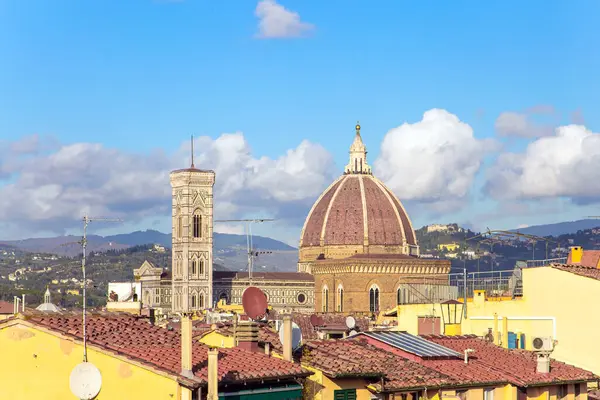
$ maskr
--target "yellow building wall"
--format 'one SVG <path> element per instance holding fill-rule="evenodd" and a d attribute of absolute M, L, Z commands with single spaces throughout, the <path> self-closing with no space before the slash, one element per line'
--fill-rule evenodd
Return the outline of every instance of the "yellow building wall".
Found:
<path fill-rule="evenodd" d="M 58 400 L 77 399 L 70 391 L 69 382 L 70 373 L 75 366 L 82 362 L 83 346 L 68 339 L 64 339 L 36 328 L 32 328 L 20 324 L 0 328 L 0 374 L 2 382 L 0 386 L 0 399 L 33 399 Z M 102 388 L 96 400 L 139 400 L 157 399 L 172 400 L 180 398 L 179 386 L 175 380 L 164 376 L 88 347 L 88 361 L 92 363 L 100 370 L 102 377 Z"/>
<path fill-rule="evenodd" d="M 530 349 L 533 336 L 553 336 L 553 320 L 514 320 L 510 317 L 554 317 L 557 344 L 552 354 L 553 358 L 588 370 L 600 375 L 600 346 L 589 346 L 597 341 L 597 332 L 593 328 L 594 312 L 600 293 L 600 281 L 576 275 L 549 267 L 523 269 L 523 297 L 519 299 L 498 301 L 480 301 L 476 299 L 467 303 L 467 319 L 462 322 L 462 333 L 482 336 L 495 325 L 493 320 L 477 320 L 482 317 L 493 318 L 495 313 L 499 316 L 498 327 L 498 337 L 502 337 L 502 316 L 508 317 L 508 331 L 525 333 L 525 349 Z M 418 334 L 417 317 L 434 315 L 442 318 L 440 305 L 424 304 L 399 306 L 398 326 L 394 329 L 406 331 L 414 334 Z M 396 317 L 383 317 L 391 320 Z"/>
<path fill-rule="evenodd" d="M 231 348 L 235 347 L 234 337 L 228 336 L 215 331 L 211 332 L 206 334 L 199 339 L 200 342 L 205 344 L 209 346 L 225 348 Z"/>
<path fill-rule="evenodd" d="M 0 321 L 5 320 L 13 316 L 13 314 L 0 314 Z"/>

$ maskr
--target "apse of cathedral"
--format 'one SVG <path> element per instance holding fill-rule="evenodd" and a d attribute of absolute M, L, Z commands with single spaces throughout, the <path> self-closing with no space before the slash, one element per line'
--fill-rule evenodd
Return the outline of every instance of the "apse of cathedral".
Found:
<path fill-rule="evenodd" d="M 257 286 L 266 293 L 270 307 L 300 312 L 375 313 L 392 308 L 401 303 L 441 300 L 448 288 L 449 260 L 419 259 L 419 247 L 411 221 L 401 202 L 385 184 L 375 177 L 367 160 L 367 150 L 361 138 L 361 127 L 357 124 L 344 173 L 319 196 L 307 216 L 300 236 L 298 272 L 254 273 L 251 281 L 247 272 L 213 271 L 213 187 L 215 180 L 215 172 L 198 169 L 192 164 L 190 168 L 171 172 L 172 198 L 172 262 L 171 275 L 148 265 L 135 270 L 136 280 L 143 283 L 141 289 L 144 306 L 161 309 L 163 313 L 211 308 L 220 300 L 240 305 L 243 292 L 250 285 Z"/>

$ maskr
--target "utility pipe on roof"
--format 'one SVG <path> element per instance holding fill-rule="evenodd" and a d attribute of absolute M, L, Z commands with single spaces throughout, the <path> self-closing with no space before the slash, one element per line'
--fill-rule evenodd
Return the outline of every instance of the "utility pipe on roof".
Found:
<path fill-rule="evenodd" d="M 507 319 L 510 320 L 521 320 L 530 321 L 543 320 L 552 321 L 553 331 L 553 340 L 557 340 L 557 335 L 556 318 L 551 316 L 508 316 Z M 494 317 L 480 316 L 472 316 L 468 319 L 475 320 L 494 320 Z M 503 318 L 502 316 L 497 318 Z"/>

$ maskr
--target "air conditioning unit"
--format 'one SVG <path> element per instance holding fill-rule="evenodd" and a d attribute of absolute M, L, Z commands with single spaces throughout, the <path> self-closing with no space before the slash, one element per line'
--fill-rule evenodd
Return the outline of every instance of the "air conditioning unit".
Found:
<path fill-rule="evenodd" d="M 534 337 L 532 341 L 532 347 L 534 351 L 552 351 L 554 346 L 554 342 L 552 338 L 550 337 Z"/>

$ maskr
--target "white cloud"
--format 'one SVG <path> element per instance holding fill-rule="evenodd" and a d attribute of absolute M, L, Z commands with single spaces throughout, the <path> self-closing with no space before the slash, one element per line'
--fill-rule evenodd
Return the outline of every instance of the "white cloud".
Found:
<path fill-rule="evenodd" d="M 600 179 L 600 134 L 594 133 L 582 125 L 570 125 L 557 128 L 553 136 L 540 138 L 530 143 L 523 153 L 506 153 L 499 156 L 495 164 L 488 170 L 488 178 L 485 191 L 498 199 L 516 198 L 527 198 L 532 199 L 548 197 L 567 197 L 579 203 L 594 202 L 600 200 L 600 186 L 596 184 Z"/>
<path fill-rule="evenodd" d="M 259 19 L 258 33 L 257 36 L 261 38 L 282 38 L 301 37 L 314 30 L 314 25 L 301 21 L 299 14 L 289 10 L 279 4 L 274 0 L 260 0 L 255 10 L 255 14 Z"/>
<path fill-rule="evenodd" d="M 441 204 L 453 204 L 453 208 L 457 208 L 470 191 L 475 175 L 479 171 L 484 155 L 496 146 L 496 142 L 489 140 L 480 140 L 474 137 L 472 128 L 454 115 L 443 109 L 433 109 L 424 113 L 422 120 L 412 124 L 406 123 L 387 132 L 382 143 L 380 156 L 374 163 L 376 175 L 381 179 L 403 200 L 421 200 Z"/>
<path fill-rule="evenodd" d="M 105 147 L 100 144 L 82 143 L 60 146 L 55 150 L 33 155 L 37 147 L 28 139 L 14 146 L 23 150 L 26 155 L 16 153 L 0 155 L 0 175 L 9 178 L 9 183 L 0 187 L 0 219 L 4 225 L 4 232 L 17 232 L 23 235 L 31 235 L 39 231 L 62 233 L 66 229 L 79 226 L 82 214 L 122 217 L 128 224 L 150 217 L 167 217 L 170 212 L 170 196 L 169 171 L 189 165 L 189 142 L 185 142 L 175 154 L 166 154 L 160 150 L 150 154 L 136 154 Z M 242 133 L 222 134 L 216 139 L 201 137 L 196 139 L 195 167 L 214 169 L 216 173 L 215 196 L 215 218 L 238 218 L 245 213 L 261 213 L 288 221 L 302 219 L 313 201 L 335 176 L 332 156 L 319 145 L 305 141 L 278 158 L 254 157 Z"/>
<path fill-rule="evenodd" d="M 534 121 L 532 117 L 537 115 L 554 116 L 556 112 L 553 106 L 547 105 L 538 105 L 529 108 L 523 112 L 504 112 L 499 115 L 495 122 L 495 131 L 501 136 L 513 136 L 529 138 L 548 136 L 553 134 L 554 129 L 553 125 L 539 124 Z"/>

